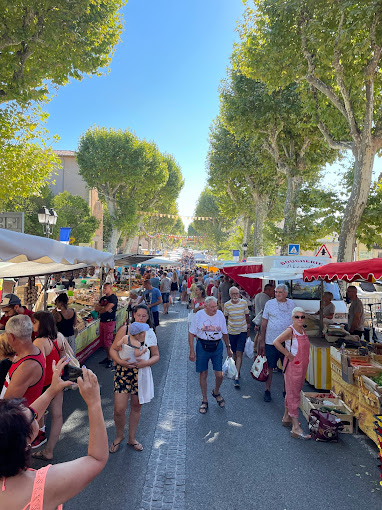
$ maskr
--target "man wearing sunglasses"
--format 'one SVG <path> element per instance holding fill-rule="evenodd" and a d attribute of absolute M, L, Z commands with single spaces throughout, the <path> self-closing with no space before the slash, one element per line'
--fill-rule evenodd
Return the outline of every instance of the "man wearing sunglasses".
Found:
<path fill-rule="evenodd" d="M 10 293 L 5 295 L 4 295 L 1 301 L 0 306 L 3 315 L 0 320 L 0 330 L 4 330 L 7 322 L 12 316 L 21 315 L 26 315 L 32 318 L 34 313 L 25 307 L 21 306 L 21 301 L 19 297 L 14 294 Z"/>

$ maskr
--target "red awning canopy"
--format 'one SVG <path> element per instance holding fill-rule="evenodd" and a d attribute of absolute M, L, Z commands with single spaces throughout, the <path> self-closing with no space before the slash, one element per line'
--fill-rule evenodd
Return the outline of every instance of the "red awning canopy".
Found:
<path fill-rule="evenodd" d="M 246 264 L 242 265 L 224 266 L 221 270 L 245 290 L 252 297 L 256 294 L 262 291 L 262 280 L 238 276 L 240 274 L 245 274 L 261 272 L 263 267 L 262 264 L 254 265 L 250 265 Z"/>
<path fill-rule="evenodd" d="M 382 258 L 375 258 L 373 259 L 352 262 L 330 263 L 325 265 L 304 270 L 303 277 L 304 281 L 310 282 L 314 280 L 322 280 L 329 282 L 336 280 L 342 280 L 349 283 L 356 281 L 363 281 L 374 282 L 382 277 Z"/>

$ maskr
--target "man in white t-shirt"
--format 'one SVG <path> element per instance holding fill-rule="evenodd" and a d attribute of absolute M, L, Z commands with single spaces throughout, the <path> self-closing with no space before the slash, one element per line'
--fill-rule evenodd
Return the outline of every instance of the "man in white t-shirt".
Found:
<path fill-rule="evenodd" d="M 283 284 L 279 284 L 275 290 L 275 298 L 266 302 L 263 313 L 260 331 L 260 339 L 258 353 L 261 355 L 266 355 L 269 369 L 269 376 L 266 382 L 266 387 L 264 397 L 265 402 L 271 402 L 271 394 L 270 390 L 272 381 L 273 369 L 277 367 L 277 361 L 283 357 L 273 344 L 273 342 L 286 328 L 292 324 L 292 311 L 296 305 L 292 300 L 287 298 L 288 292 L 288 287 Z"/>
<path fill-rule="evenodd" d="M 194 317 L 189 329 L 189 341 L 190 353 L 189 357 L 190 361 L 196 362 L 196 370 L 200 375 L 200 384 L 202 395 L 202 403 L 199 410 L 201 414 L 205 414 L 208 410 L 207 387 L 208 365 L 210 359 L 215 373 L 215 387 L 212 394 L 221 408 L 225 407 L 225 402 L 219 391 L 223 378 L 222 368 L 223 358 L 223 347 L 222 338 L 225 342 L 228 357 L 232 357 L 232 352 L 229 343 L 226 322 L 223 313 L 217 309 L 217 300 L 212 296 L 208 296 L 205 300 L 205 304 L 204 309 L 197 312 Z M 194 347 L 194 337 L 197 337 L 196 349 L 196 353 Z"/>

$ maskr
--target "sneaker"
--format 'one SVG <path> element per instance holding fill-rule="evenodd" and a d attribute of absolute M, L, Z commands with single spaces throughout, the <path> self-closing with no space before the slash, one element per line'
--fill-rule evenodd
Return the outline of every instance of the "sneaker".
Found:
<path fill-rule="evenodd" d="M 236 389 L 240 389 L 240 384 L 238 379 L 234 379 L 234 386 Z"/>
<path fill-rule="evenodd" d="M 47 442 L 46 433 L 47 432 L 39 431 L 38 435 L 32 443 L 31 446 L 32 449 L 35 449 L 41 446 Z"/>
<path fill-rule="evenodd" d="M 109 360 L 106 356 L 106 358 L 99 362 L 99 364 L 102 364 L 107 365 L 109 361 Z"/>
<path fill-rule="evenodd" d="M 116 372 L 116 365 L 113 364 L 111 368 L 112 373 L 113 372 Z"/>
<path fill-rule="evenodd" d="M 106 368 L 113 368 L 113 362 L 112 360 L 108 360 L 108 361 L 105 365 Z"/>
<path fill-rule="evenodd" d="M 272 398 L 271 399 L 271 394 L 269 390 L 265 390 L 264 397 L 264 401 L 267 402 L 271 402 Z"/>

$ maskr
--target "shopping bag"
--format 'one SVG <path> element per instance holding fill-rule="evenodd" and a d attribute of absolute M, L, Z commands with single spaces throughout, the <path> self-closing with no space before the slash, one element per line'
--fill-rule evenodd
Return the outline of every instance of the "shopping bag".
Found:
<path fill-rule="evenodd" d="M 252 321 L 256 326 L 261 326 L 262 320 L 263 310 L 261 310 L 255 317 Z"/>
<path fill-rule="evenodd" d="M 245 345 L 244 352 L 248 358 L 253 358 L 254 354 L 254 343 L 250 337 L 248 337 Z"/>
<path fill-rule="evenodd" d="M 253 378 L 261 382 L 265 382 L 268 378 L 269 376 L 269 372 L 267 360 L 266 356 L 257 355 L 251 368 L 251 374 Z"/>
<path fill-rule="evenodd" d="M 223 370 L 223 376 L 228 377 L 226 378 L 234 379 L 238 377 L 238 375 L 235 363 L 232 357 L 227 357 L 223 365 L 222 372 Z"/>
<path fill-rule="evenodd" d="M 328 412 L 323 412 L 318 409 L 311 409 L 309 417 L 309 429 L 313 439 L 317 441 L 328 442 L 338 442 L 338 433 L 343 430 L 344 427 L 340 419 L 336 416 Z"/>

